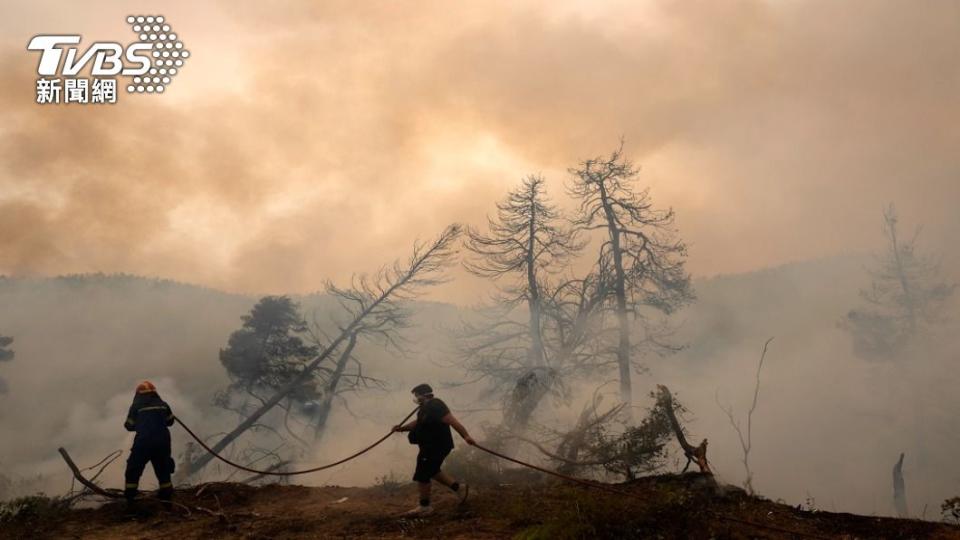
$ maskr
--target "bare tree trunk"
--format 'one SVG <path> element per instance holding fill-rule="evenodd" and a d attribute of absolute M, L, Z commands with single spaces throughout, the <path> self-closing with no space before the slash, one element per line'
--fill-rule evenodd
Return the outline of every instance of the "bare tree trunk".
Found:
<path fill-rule="evenodd" d="M 536 230 L 536 206 L 531 195 L 528 231 L 528 241 L 525 255 L 527 271 L 529 330 L 531 344 L 528 353 L 528 367 L 533 368 L 522 376 L 515 385 L 512 404 L 516 406 L 517 410 L 508 412 L 509 419 L 508 426 L 511 431 L 518 430 L 522 433 L 526 430 L 530 416 L 548 390 L 547 382 L 537 368 L 543 368 L 545 364 L 542 336 L 540 294 L 535 268 Z"/>
<path fill-rule="evenodd" d="M 626 277 L 623 262 L 623 256 L 620 241 L 620 230 L 616 220 L 616 216 L 608 198 L 604 184 L 599 184 L 602 202 L 607 220 L 607 225 L 610 238 L 615 274 L 614 292 L 616 296 L 617 306 L 616 310 L 618 323 L 619 336 L 617 354 L 621 400 L 627 406 L 625 412 L 628 418 L 632 418 L 632 391 L 629 324 L 627 309 L 626 288 Z"/>
<path fill-rule="evenodd" d="M 341 354 L 329 383 L 325 390 L 323 399 L 316 417 L 314 429 L 315 442 L 319 442 L 325 430 L 327 420 L 331 412 L 333 399 L 347 363 L 357 342 L 357 334 L 355 333 L 350 336 L 349 342 Z"/>
<path fill-rule="evenodd" d="M 898 460 L 894 466 L 893 470 L 894 504 L 898 517 L 903 518 L 909 517 L 907 501 L 905 490 L 905 484 L 902 472 L 902 467 L 905 453 L 901 453 Z"/>
<path fill-rule="evenodd" d="M 526 248 L 527 283 L 529 292 L 528 301 L 528 307 L 530 315 L 530 322 L 531 348 L 529 353 L 532 367 L 542 367 L 545 363 L 542 336 L 540 294 L 536 273 L 536 238 L 537 208 L 535 198 L 537 192 L 531 192 L 530 199 L 530 214 L 528 224 L 528 240 Z"/>

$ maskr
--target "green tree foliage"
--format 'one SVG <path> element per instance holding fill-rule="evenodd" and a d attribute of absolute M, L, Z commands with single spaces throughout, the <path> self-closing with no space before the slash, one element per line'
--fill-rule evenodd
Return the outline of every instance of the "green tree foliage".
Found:
<path fill-rule="evenodd" d="M 263 298 L 254 306 L 249 314 L 242 317 L 243 326 L 229 336 L 227 348 L 220 350 L 220 360 L 227 371 L 232 381 L 227 393 L 243 392 L 255 396 L 264 391 L 272 392 L 288 383 L 301 373 L 304 367 L 318 352 L 317 347 L 306 343 L 304 339 L 308 329 L 298 304 L 286 296 L 268 296 Z M 303 402 L 317 398 L 317 388 L 313 380 L 308 380 L 289 397 L 295 401 Z"/>

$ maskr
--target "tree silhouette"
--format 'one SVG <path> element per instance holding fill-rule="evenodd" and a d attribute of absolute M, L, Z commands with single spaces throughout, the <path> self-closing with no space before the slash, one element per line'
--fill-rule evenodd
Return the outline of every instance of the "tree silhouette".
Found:
<path fill-rule="evenodd" d="M 560 212 L 547 200 L 542 176 L 532 175 L 527 177 L 498 204 L 496 218 L 488 218 L 488 232 L 484 233 L 472 228 L 468 229 L 465 247 L 473 255 L 463 263 L 471 274 L 497 281 L 500 291 L 494 307 L 479 322 L 465 323 L 458 338 L 467 369 L 491 381 L 494 385 L 509 388 L 504 421 L 510 426 L 523 428 L 537 405 L 549 389 L 556 369 L 549 356 L 544 334 L 545 281 L 547 276 L 562 271 L 582 246 L 575 231 L 566 225 Z M 514 314 L 517 308 L 525 309 L 525 321 L 520 322 Z"/>
<path fill-rule="evenodd" d="M 898 228 L 899 221 L 894 205 L 890 204 L 882 213 L 882 230 L 886 242 L 885 251 L 875 257 L 875 267 L 869 270 L 872 280 L 870 287 L 859 292 L 866 305 L 850 311 L 842 325 L 853 337 L 855 353 L 868 359 L 893 358 L 922 331 L 940 320 L 943 308 L 955 289 L 955 284 L 947 283 L 940 278 L 938 260 L 918 252 L 919 227 L 907 241 L 901 238 Z"/>
<path fill-rule="evenodd" d="M 675 216 L 672 209 L 660 210 L 654 207 L 647 189 L 638 190 L 633 186 L 639 170 L 624 157 L 621 143 L 620 147 L 608 156 L 582 161 L 578 167 L 569 170 L 575 178 L 568 191 L 579 203 L 576 224 L 584 230 L 601 230 L 606 233 L 598 254 L 598 268 L 610 274 L 608 279 L 612 286 L 612 294 L 605 299 L 616 316 L 618 333 L 616 356 L 622 402 L 632 404 L 632 370 L 635 366 L 633 355 L 637 345 L 642 344 L 665 350 L 672 348 L 660 339 L 661 331 L 644 314 L 645 308 L 667 315 L 694 299 L 690 279 L 685 269 L 686 245 L 677 238 L 673 225 Z M 639 330 L 642 343 L 634 343 L 631 336 Z"/>
<path fill-rule="evenodd" d="M 302 371 L 305 364 L 317 354 L 317 347 L 306 344 L 302 336 L 306 335 L 307 325 L 300 313 L 298 304 L 286 296 L 268 296 L 263 298 L 254 306 L 249 314 L 242 317 L 243 324 L 241 328 L 230 335 L 227 347 L 220 351 L 220 360 L 232 380 L 228 393 L 240 391 L 256 396 L 265 391 L 272 391 L 285 385 Z M 316 385 L 307 380 L 304 386 L 291 393 L 291 399 L 303 402 L 317 398 Z"/>

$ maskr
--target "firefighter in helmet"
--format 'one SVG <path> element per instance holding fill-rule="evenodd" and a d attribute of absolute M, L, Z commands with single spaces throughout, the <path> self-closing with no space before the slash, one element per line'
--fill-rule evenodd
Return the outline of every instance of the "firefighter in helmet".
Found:
<path fill-rule="evenodd" d="M 171 500 L 173 492 L 171 479 L 175 466 L 171 454 L 171 441 L 169 427 L 174 423 L 174 416 L 169 406 L 160 398 L 154 385 L 148 381 L 143 381 L 138 386 L 124 426 L 129 431 L 136 433 L 125 471 L 125 496 L 128 502 L 132 503 L 137 495 L 139 480 L 147 464 L 151 463 L 159 484 L 158 497 L 165 502 Z"/>

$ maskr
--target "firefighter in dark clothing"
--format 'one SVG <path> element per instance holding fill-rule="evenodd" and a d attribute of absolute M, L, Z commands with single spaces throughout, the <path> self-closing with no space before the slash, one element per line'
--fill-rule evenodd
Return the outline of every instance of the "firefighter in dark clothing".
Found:
<path fill-rule="evenodd" d="M 454 446 L 450 428 L 454 428 L 468 444 L 474 446 L 475 442 L 466 429 L 453 415 L 445 403 L 434 397 L 432 389 L 428 384 L 420 384 L 413 389 L 414 399 L 420 406 L 416 419 L 404 425 L 394 426 L 393 431 L 411 431 L 410 442 L 420 446 L 413 480 L 418 483 L 420 497 L 419 506 L 406 513 L 410 515 L 423 515 L 432 513 L 433 509 L 430 503 L 431 493 L 431 479 L 446 486 L 458 495 L 461 502 L 465 501 L 468 493 L 468 486 L 460 483 L 441 470 L 443 462 Z"/>
<path fill-rule="evenodd" d="M 124 426 L 128 431 L 136 431 L 136 436 L 127 463 L 125 474 L 125 498 L 132 503 L 138 492 L 139 481 L 147 463 L 151 463 L 159 484 L 158 497 L 165 502 L 171 500 L 173 492 L 171 476 L 174 471 L 174 462 L 171 456 L 171 439 L 168 427 L 174 423 L 174 416 L 170 408 L 159 396 L 154 385 L 147 380 L 138 385 L 134 399 Z"/>

